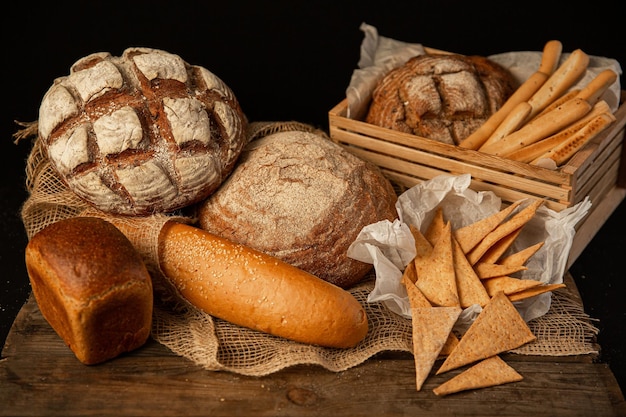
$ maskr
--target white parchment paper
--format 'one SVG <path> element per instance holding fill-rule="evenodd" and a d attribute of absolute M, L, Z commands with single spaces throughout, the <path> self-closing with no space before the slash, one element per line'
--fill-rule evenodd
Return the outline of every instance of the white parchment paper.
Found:
<path fill-rule="evenodd" d="M 348 250 L 349 257 L 374 265 L 376 277 L 375 286 L 368 298 L 368 302 L 382 302 L 395 313 L 410 318 L 411 314 L 407 291 L 400 281 L 405 267 L 415 256 L 415 242 L 408 225 L 413 225 L 425 232 L 438 207 L 442 207 L 444 219 L 449 220 L 453 229 L 470 224 L 501 210 L 501 199 L 491 191 L 477 192 L 470 189 L 471 177 L 468 173 L 456 176 L 442 175 L 421 183 L 409 189 L 399 196 L 396 206 L 398 219 L 392 222 L 387 220 L 372 224 L 363 228 Z M 570 208 L 557 212 L 541 206 L 532 220 L 528 222 L 507 253 L 514 253 L 541 241 L 546 242 L 525 265 L 529 268 L 514 275 L 522 279 L 533 279 L 547 284 L 562 283 L 566 264 L 575 233 L 575 226 L 589 211 L 592 203 L 587 199 Z M 551 293 L 545 293 L 514 304 L 524 319 L 528 321 L 545 314 L 550 306 Z M 457 323 L 456 329 L 462 329 L 469 325 L 482 309 L 475 305 L 465 309 Z M 525 207 L 531 200 L 525 200 L 518 209 Z"/>

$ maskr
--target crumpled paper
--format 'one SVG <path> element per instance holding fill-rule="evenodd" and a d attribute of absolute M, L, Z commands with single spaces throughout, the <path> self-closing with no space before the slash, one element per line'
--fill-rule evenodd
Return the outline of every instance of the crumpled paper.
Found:
<path fill-rule="evenodd" d="M 356 120 L 363 118 L 371 100 L 371 94 L 379 79 L 392 69 L 398 67 L 408 61 L 411 57 L 425 53 L 423 45 L 403 42 L 378 35 L 377 28 L 362 22 L 360 29 L 365 34 L 361 45 L 358 66 L 353 72 L 349 85 L 346 90 L 347 106 L 347 117 Z M 522 51 L 518 52 L 508 52 L 487 56 L 509 70 L 519 84 L 525 80 L 538 69 L 542 55 L 542 51 Z M 615 59 L 590 55 L 590 60 L 586 73 L 571 89 L 578 88 L 585 85 L 599 73 L 605 69 L 609 68 L 615 71 L 618 75 L 616 82 L 612 84 L 602 97 L 609 105 L 613 112 L 617 110 L 621 93 L 620 78 L 622 71 L 620 64 Z M 565 52 L 561 55 L 560 64 L 571 54 Z"/>
<path fill-rule="evenodd" d="M 408 318 L 412 318 L 407 292 L 401 281 L 404 268 L 415 256 L 415 242 L 410 230 L 409 225 L 417 226 L 424 234 L 438 207 L 442 206 L 444 219 L 449 220 L 453 230 L 479 220 L 501 210 L 501 199 L 491 191 L 476 192 L 470 189 L 471 175 L 465 174 L 456 176 L 444 174 L 410 188 L 399 196 L 396 205 L 398 217 L 395 221 L 384 220 L 364 227 L 348 250 L 348 256 L 373 265 L 376 277 L 375 286 L 368 297 L 368 302 L 383 302 L 391 311 Z M 526 265 L 528 269 L 513 275 L 523 279 L 534 279 L 546 284 L 562 283 L 567 261 L 575 233 L 575 226 L 589 211 L 592 203 L 587 198 L 574 206 L 557 212 L 542 206 L 538 209 L 535 216 L 525 226 L 507 253 L 513 253 L 544 240 L 544 245 L 530 258 Z M 545 314 L 550 308 L 551 293 L 545 293 L 534 297 L 514 303 L 524 320 L 529 321 Z M 454 328 L 461 331 L 469 326 L 482 309 L 478 304 L 464 309 Z M 521 209 L 532 201 L 526 199 L 517 210 Z"/>

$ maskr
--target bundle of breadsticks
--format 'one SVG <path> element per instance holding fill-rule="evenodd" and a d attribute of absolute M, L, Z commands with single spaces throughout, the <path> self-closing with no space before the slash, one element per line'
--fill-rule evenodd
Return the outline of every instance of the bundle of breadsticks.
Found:
<path fill-rule="evenodd" d="M 566 162 L 587 143 L 608 127 L 615 121 L 615 117 L 606 101 L 602 100 L 602 94 L 617 80 L 617 74 L 612 69 L 607 69 L 597 74 L 594 78 L 581 88 L 573 88 L 585 73 L 589 64 L 589 55 L 577 48 L 561 64 L 562 43 L 556 40 L 551 40 L 546 43 L 542 52 L 539 68 L 521 84 L 497 112 L 492 115 L 482 126 L 461 142 L 459 146 L 551 169 L 555 169 Z"/>

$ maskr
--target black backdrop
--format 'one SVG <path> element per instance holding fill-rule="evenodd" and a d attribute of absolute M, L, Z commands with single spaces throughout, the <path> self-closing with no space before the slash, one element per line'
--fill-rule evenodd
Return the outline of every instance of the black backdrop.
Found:
<path fill-rule="evenodd" d="M 611 57 L 626 64 L 626 49 L 623 45 L 623 20 L 617 0 L 591 2 L 580 9 L 561 1 L 481 2 L 423 0 L 370 2 L 350 1 L 267 2 L 215 1 L 48 2 L 46 6 L 18 0 L 2 12 L 2 113 L 0 230 L 2 245 L 0 252 L 0 341 L 2 345 L 11 324 L 30 292 L 23 261 L 23 251 L 26 239 L 19 216 L 19 208 L 26 196 L 24 189 L 24 161 L 30 147 L 29 143 L 14 144 L 12 135 L 18 128 L 14 121 L 35 121 L 40 101 L 55 77 L 68 75 L 70 65 L 80 57 L 104 50 L 118 56 L 128 46 L 154 47 L 178 54 L 188 62 L 206 67 L 224 80 L 234 91 L 250 121 L 277 121 L 296 120 L 327 129 L 327 111 L 342 99 L 353 70 L 357 64 L 363 33 L 358 29 L 362 21 L 375 26 L 383 36 L 466 54 L 486 55 L 508 51 L 541 49 L 547 40 L 559 39 L 566 53 L 579 47 L 589 54 Z M 587 313 L 599 320 L 602 360 L 608 362 L 621 382 L 625 377 L 623 346 L 625 307 L 624 261 L 626 208 L 623 202 L 602 228 L 571 270 L 581 291 Z"/>

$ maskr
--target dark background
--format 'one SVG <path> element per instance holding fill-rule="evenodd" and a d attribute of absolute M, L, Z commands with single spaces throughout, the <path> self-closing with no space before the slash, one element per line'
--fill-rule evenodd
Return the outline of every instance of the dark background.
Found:
<path fill-rule="evenodd" d="M 0 254 L 0 347 L 4 342 L 11 324 L 30 292 L 23 259 L 26 238 L 18 211 L 26 196 L 24 188 L 24 163 L 31 143 L 14 144 L 12 135 L 20 128 L 14 121 L 36 121 L 40 100 L 56 77 L 67 75 L 70 67 L 77 59 L 94 52 L 107 51 L 117 56 L 129 46 L 154 47 L 178 54 L 189 63 L 204 66 L 224 80 L 235 93 L 250 121 L 300 121 L 328 130 L 328 110 L 345 97 L 344 91 L 357 64 L 363 33 L 358 29 L 362 21 L 375 26 L 383 36 L 465 54 L 486 55 L 509 51 L 542 49 L 546 41 L 556 38 L 562 42 L 564 53 L 580 48 L 589 54 L 615 58 L 625 66 L 626 51 L 623 45 L 624 19 L 617 0 L 592 3 L 578 9 L 567 2 L 533 1 L 499 2 L 416 0 L 408 2 L 314 1 L 302 2 L 276 1 L 270 2 L 210 1 L 195 2 L 154 0 L 117 2 L 47 2 L 43 5 L 24 1 L 16 2 L 2 11 L 2 101 L 0 166 L 1 174 L 0 233 L 2 240 Z M 626 237 L 626 204 L 622 202 L 571 269 L 583 299 L 586 312 L 595 319 L 602 348 L 600 360 L 609 364 L 624 389 L 626 376 L 623 340 L 626 316 L 625 253 Z"/>

